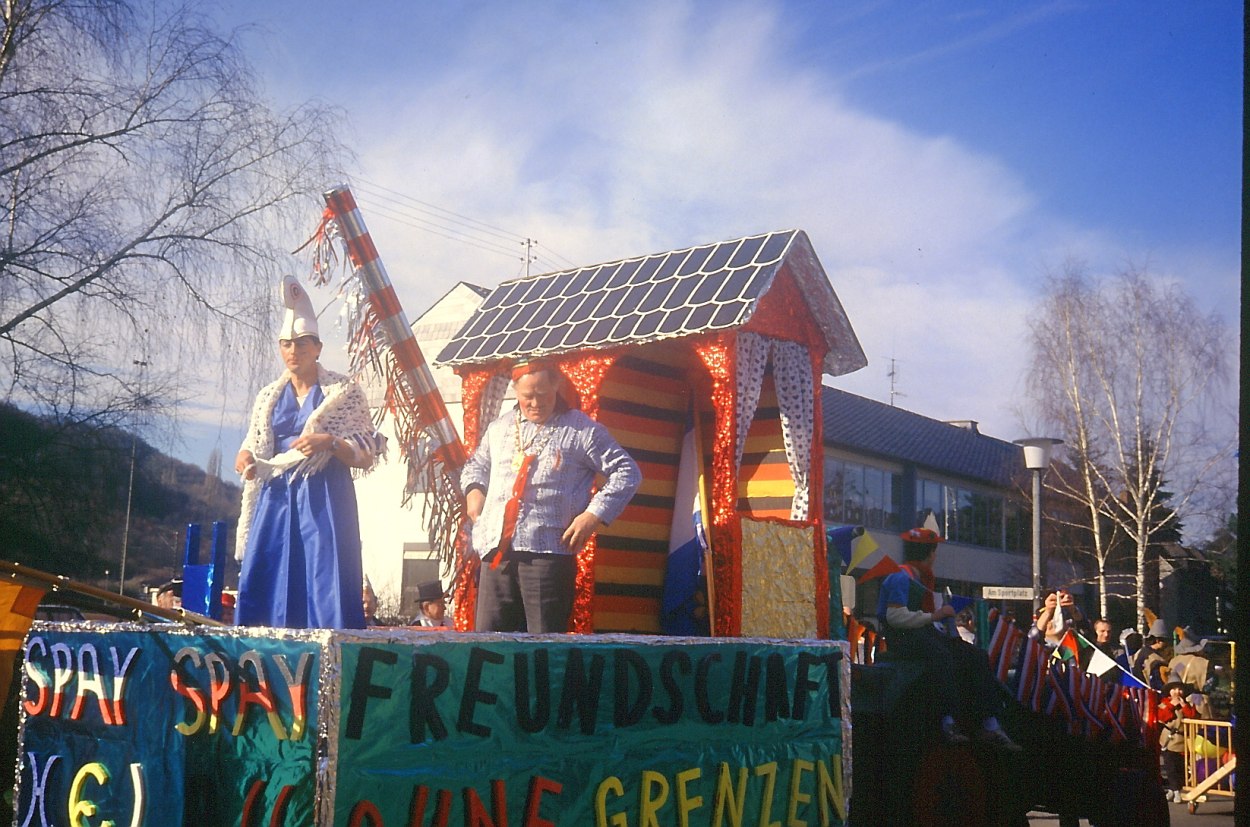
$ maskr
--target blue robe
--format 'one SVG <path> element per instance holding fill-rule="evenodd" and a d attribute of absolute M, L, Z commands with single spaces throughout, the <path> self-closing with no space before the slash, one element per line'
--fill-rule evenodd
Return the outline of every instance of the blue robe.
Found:
<path fill-rule="evenodd" d="M 298 477 L 288 472 L 268 481 L 261 490 L 249 532 L 236 609 L 236 622 L 241 625 L 299 628 L 363 628 L 361 540 L 354 487 L 349 468 L 337 459 L 331 459 L 324 469 L 312 475 Z M 290 384 L 286 385 L 272 414 L 275 453 L 286 451 L 300 434 L 309 416 L 325 398 L 319 385 L 314 385 L 300 407 Z"/>

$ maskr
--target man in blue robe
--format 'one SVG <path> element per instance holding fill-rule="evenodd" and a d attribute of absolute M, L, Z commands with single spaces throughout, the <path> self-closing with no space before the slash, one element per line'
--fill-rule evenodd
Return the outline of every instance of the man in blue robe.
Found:
<path fill-rule="evenodd" d="M 235 554 L 242 562 L 236 617 L 238 624 L 294 628 L 363 628 L 361 540 L 352 469 L 371 469 L 383 443 L 373 427 L 364 391 L 347 377 L 327 370 L 318 363 L 322 347 L 311 302 L 296 280 L 288 276 L 281 285 L 287 310 L 279 336 L 279 351 L 286 368 L 281 378 L 262 389 L 254 405 L 247 434 L 234 465 L 244 479 L 243 505 Z"/>

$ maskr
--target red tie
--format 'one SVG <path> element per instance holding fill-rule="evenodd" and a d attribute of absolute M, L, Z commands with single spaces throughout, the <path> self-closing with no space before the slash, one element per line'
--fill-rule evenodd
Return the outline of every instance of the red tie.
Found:
<path fill-rule="evenodd" d="M 528 484 L 528 477 L 536 454 L 526 454 L 523 459 L 514 481 L 512 495 L 505 505 L 502 533 L 495 557 L 490 564 L 492 569 L 497 568 L 504 555 L 511 547 L 517 523 L 521 501 Z"/>

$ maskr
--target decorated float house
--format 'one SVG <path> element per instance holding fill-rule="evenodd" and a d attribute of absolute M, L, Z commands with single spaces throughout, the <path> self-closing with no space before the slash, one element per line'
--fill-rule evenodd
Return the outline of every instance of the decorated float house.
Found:
<path fill-rule="evenodd" d="M 471 451 L 503 399 L 512 365 L 541 356 L 556 363 L 571 387 L 576 406 L 607 427 L 643 468 L 643 486 L 622 515 L 593 538 L 579 559 L 577 596 L 572 626 L 575 632 L 660 632 L 662 596 L 684 435 L 692 426 L 702 458 L 702 494 L 710 560 L 710 622 L 713 635 L 815 639 L 829 634 L 829 581 L 821 501 L 823 459 L 819 389 L 822 374 L 840 375 L 862 368 L 867 360 L 805 232 L 790 230 L 508 281 L 493 290 L 435 359 L 461 376 L 465 446 Z M 474 605 L 470 578 L 456 585 L 458 626 L 469 629 Z"/>
<path fill-rule="evenodd" d="M 426 632 L 400 627 L 359 630 L 299 630 L 161 625 L 34 623 L 25 645 L 15 823 L 352 825 L 750 823 L 845 823 L 850 792 L 850 668 L 846 641 L 830 639 L 829 582 L 821 508 L 820 375 L 857 369 L 865 358 L 805 234 L 788 231 L 508 282 L 491 293 L 440 355 L 462 377 L 466 447 L 473 447 L 490 412 L 499 411 L 513 362 L 542 355 L 558 362 L 581 408 L 606 425 L 642 466 L 646 480 L 628 509 L 593 541 L 580 560 L 574 623 L 576 635 L 478 634 L 468 629 L 473 601 L 467 582 L 457 583 L 458 632 Z M 664 577 L 687 423 L 706 459 L 704 484 L 711 559 L 711 637 L 618 633 L 659 631 Z"/>
<path fill-rule="evenodd" d="M 502 403 L 515 362 L 545 356 L 567 377 L 573 404 L 603 424 L 643 467 L 644 484 L 624 513 L 590 542 L 579 561 L 572 636 L 473 633 L 474 594 L 468 570 L 455 582 L 458 632 L 422 632 L 401 627 L 360 630 L 295 630 L 35 622 L 25 644 L 14 823 L 242 824 L 319 825 L 687 824 L 846 823 L 851 795 L 851 670 L 825 545 L 821 375 L 842 375 L 865 365 L 865 357 L 805 233 L 785 231 L 506 282 L 489 294 L 438 355 L 461 379 L 464 447 L 471 450 Z M 662 636 L 670 540 L 690 503 L 698 503 L 708 530 L 703 634 Z M 855 757 L 870 792 L 891 789 L 900 778 L 877 779 L 872 751 Z M 1034 794 L 1013 781 L 997 788 L 1017 791 L 1023 814 Z M 917 757 L 915 737 L 899 742 L 899 753 Z M 701 494 L 688 499 L 685 481 L 702 478 Z"/>

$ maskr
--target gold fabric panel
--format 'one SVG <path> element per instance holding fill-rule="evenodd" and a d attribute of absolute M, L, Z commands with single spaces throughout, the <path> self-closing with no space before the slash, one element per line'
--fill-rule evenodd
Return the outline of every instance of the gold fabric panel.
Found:
<path fill-rule="evenodd" d="M 789 524 L 773 520 L 757 520 L 745 517 L 741 519 L 742 542 L 742 563 L 741 634 L 745 637 L 769 637 L 793 639 L 816 639 L 817 621 L 815 601 L 814 530 L 813 526 Z"/>

